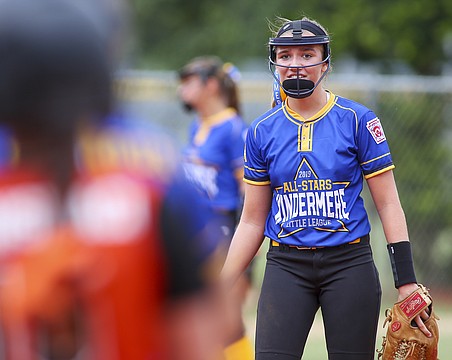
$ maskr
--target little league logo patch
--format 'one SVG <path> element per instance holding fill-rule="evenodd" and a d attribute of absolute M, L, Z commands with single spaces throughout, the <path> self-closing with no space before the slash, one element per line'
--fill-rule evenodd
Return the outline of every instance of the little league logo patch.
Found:
<path fill-rule="evenodd" d="M 377 118 L 376 118 L 372 120 L 368 122 L 367 122 L 366 126 L 368 130 L 371 134 L 376 143 L 379 144 L 386 140 L 386 138 L 381 124 L 379 119 Z"/>

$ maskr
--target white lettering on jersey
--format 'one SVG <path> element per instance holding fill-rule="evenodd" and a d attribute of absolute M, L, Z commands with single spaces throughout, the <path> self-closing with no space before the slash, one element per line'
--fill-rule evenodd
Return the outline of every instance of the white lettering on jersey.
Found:
<path fill-rule="evenodd" d="M 377 118 L 376 118 L 372 120 L 368 122 L 367 121 L 366 127 L 371 134 L 376 143 L 379 144 L 386 140 L 386 138 L 381 124 L 379 119 Z"/>
<path fill-rule="evenodd" d="M 205 193 L 208 198 L 213 198 L 217 195 L 219 190 L 217 184 L 217 179 L 218 171 L 214 167 L 201 164 L 185 163 L 184 168 L 185 174 L 187 179 L 193 184 L 203 193 Z"/>
<path fill-rule="evenodd" d="M 275 223 L 287 223 L 298 217 L 313 217 L 311 216 L 326 218 L 341 220 L 345 219 L 349 219 L 349 214 L 346 210 L 347 205 L 344 199 L 344 189 L 342 188 L 336 190 L 323 192 L 305 192 L 282 194 L 278 194 L 276 200 L 279 210 L 275 217 Z"/>

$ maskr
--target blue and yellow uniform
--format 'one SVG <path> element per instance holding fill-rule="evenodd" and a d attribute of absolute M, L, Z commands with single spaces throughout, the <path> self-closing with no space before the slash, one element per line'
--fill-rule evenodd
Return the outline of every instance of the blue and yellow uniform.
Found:
<path fill-rule="evenodd" d="M 350 242 L 370 232 L 370 226 L 363 201 L 360 195 L 363 188 L 363 177 L 367 179 L 394 168 L 388 145 L 380 121 L 374 113 L 363 105 L 330 93 L 329 101 L 319 112 L 309 119 L 305 119 L 293 111 L 284 103 L 268 111 L 251 124 L 246 143 L 245 160 L 245 182 L 256 185 L 271 185 L 273 193 L 272 207 L 266 222 L 265 235 L 280 243 L 299 246 L 336 246 Z"/>
<path fill-rule="evenodd" d="M 329 100 L 312 118 L 305 119 L 288 107 L 286 101 L 270 110 L 251 124 L 246 141 L 244 178 L 247 183 L 258 186 L 270 186 L 273 194 L 271 208 L 266 221 L 264 233 L 271 240 L 257 314 L 256 348 L 259 359 L 270 359 L 273 354 L 289 354 L 284 359 L 298 358 L 303 352 L 305 343 L 316 312 L 321 306 L 330 357 L 336 359 L 367 359 L 373 356 L 381 293 L 381 289 L 369 241 L 370 225 L 361 194 L 364 180 L 395 168 L 380 120 L 372 111 L 360 104 L 328 92 Z M 353 328 L 344 332 L 341 326 L 344 317 L 353 323 Z M 275 306 L 291 310 L 273 312 Z"/>
<path fill-rule="evenodd" d="M 241 74 L 231 63 L 225 63 L 216 56 L 202 56 L 193 59 L 179 70 L 180 85 L 177 91 L 186 111 L 196 111 L 196 116 L 189 129 L 188 143 L 183 152 L 183 163 L 186 175 L 199 191 L 199 196 L 213 211 L 215 215 L 209 226 L 209 231 L 217 233 L 223 245 L 218 248 L 223 255 L 229 247 L 242 207 L 243 159 L 244 142 L 247 127 L 241 116 L 240 105 L 237 82 Z M 247 269 L 247 278 L 242 277 L 239 285 L 228 294 L 229 299 L 225 301 L 230 304 L 230 312 L 227 316 L 229 322 L 224 342 L 224 360 L 250 360 L 254 358 L 250 339 L 247 337 L 242 316 L 242 306 L 250 283 L 251 267 Z"/>
<path fill-rule="evenodd" d="M 321 308 L 328 360 L 369 360 L 375 358 L 375 346 L 381 299 L 381 287 L 370 244 L 370 224 L 361 194 L 365 179 L 382 224 L 387 242 L 407 240 L 408 233 L 392 172 L 394 165 L 388 144 L 380 121 L 374 112 L 363 105 L 336 95 L 325 89 L 322 83 L 330 68 L 331 55 L 329 34 L 319 23 L 306 17 L 293 21 L 277 17 L 274 29 L 279 28 L 268 41 L 268 64 L 274 78 L 273 108 L 255 120 L 249 128 L 244 152 L 244 179 L 247 184 L 242 219 L 235 234 L 222 273 L 225 279 L 232 282 L 257 252 L 266 236 L 270 240 L 258 305 L 256 324 L 255 360 L 292 360 L 301 358 L 317 312 Z M 404 284 L 414 285 L 408 251 L 403 250 L 399 264 L 406 260 L 404 271 L 407 275 Z"/>
<path fill-rule="evenodd" d="M 246 130 L 246 124 L 233 108 L 227 108 L 202 122 L 198 118 L 193 122 L 189 132 L 189 142 L 183 152 L 184 156 L 183 160 L 185 172 L 189 180 L 195 184 L 204 198 L 216 212 L 235 212 L 240 205 L 241 195 L 236 175 L 243 167 L 243 153 Z"/>

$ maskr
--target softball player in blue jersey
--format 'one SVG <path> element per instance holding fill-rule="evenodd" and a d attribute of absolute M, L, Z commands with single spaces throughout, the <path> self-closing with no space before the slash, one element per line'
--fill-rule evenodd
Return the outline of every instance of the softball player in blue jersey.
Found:
<path fill-rule="evenodd" d="M 204 56 L 193 59 L 179 71 L 180 85 L 178 90 L 180 98 L 186 109 L 196 111 L 196 116 L 189 130 L 189 141 L 183 152 L 183 164 L 187 178 L 198 188 L 201 196 L 213 210 L 216 215 L 213 229 L 217 229 L 224 240 L 224 253 L 226 252 L 235 229 L 242 202 L 243 174 L 243 159 L 244 143 L 247 127 L 240 114 L 238 92 L 236 82 L 240 74 L 234 66 L 228 63 L 223 63 L 219 58 L 212 56 Z M 253 356 L 251 342 L 247 336 L 242 318 L 242 306 L 250 285 L 250 266 L 244 277 L 243 275 L 232 291 L 228 292 L 231 312 L 226 315 L 230 323 L 225 341 L 225 360 L 251 360 Z"/>
<path fill-rule="evenodd" d="M 269 67 L 275 79 L 274 107 L 254 121 L 249 128 L 246 140 L 244 159 L 245 198 L 243 211 L 222 272 L 222 277 L 226 284 L 232 284 L 255 255 L 265 236 L 270 239 L 265 273 L 258 307 L 256 331 L 256 359 L 300 359 L 316 313 L 321 307 L 329 359 L 340 360 L 373 359 L 380 306 L 381 288 L 369 241 L 370 225 L 361 194 L 365 178 L 384 228 L 396 286 L 400 301 L 417 288 L 404 212 L 400 204 L 392 170 L 394 165 L 380 120 L 372 111 L 360 104 L 336 95 L 322 87 L 322 81 L 328 72 L 331 59 L 328 33 L 320 24 L 307 18 L 294 21 L 278 18 L 278 29 L 269 41 Z M 428 337 L 429 333 L 418 315 L 416 323 Z"/>

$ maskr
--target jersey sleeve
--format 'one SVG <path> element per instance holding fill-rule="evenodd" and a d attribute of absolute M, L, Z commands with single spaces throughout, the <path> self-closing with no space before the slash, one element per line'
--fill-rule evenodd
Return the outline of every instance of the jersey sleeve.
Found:
<path fill-rule="evenodd" d="M 244 156 L 244 181 L 250 184 L 259 185 L 266 185 L 270 184 L 270 179 L 267 167 L 266 161 L 263 157 L 259 145 L 260 138 L 256 126 L 251 126 L 248 130 L 245 143 Z"/>
<path fill-rule="evenodd" d="M 243 167 L 244 146 L 245 142 L 246 134 L 247 130 L 245 124 L 239 123 L 232 129 L 232 133 L 228 145 L 231 162 L 231 166 L 235 169 Z"/>
<path fill-rule="evenodd" d="M 357 135 L 358 147 L 358 156 L 361 168 L 365 178 L 367 179 L 392 169 L 395 167 L 392 158 L 387 140 L 381 123 L 379 119 L 372 111 L 369 111 L 362 116 L 358 124 L 358 131 Z"/>

